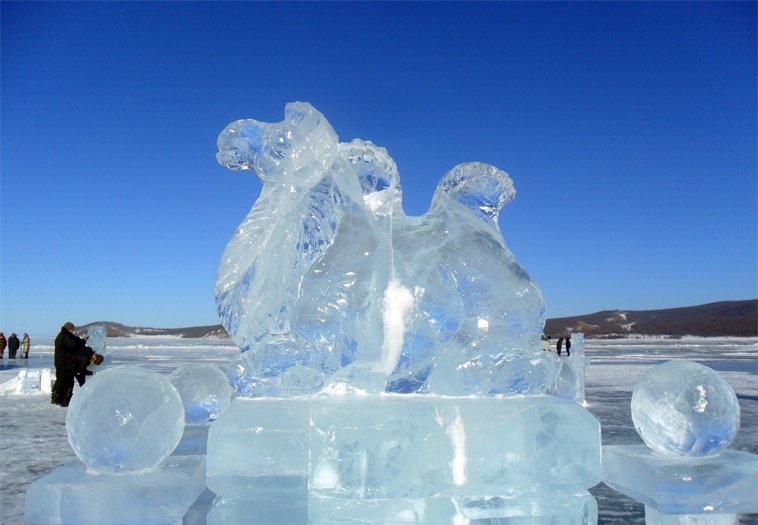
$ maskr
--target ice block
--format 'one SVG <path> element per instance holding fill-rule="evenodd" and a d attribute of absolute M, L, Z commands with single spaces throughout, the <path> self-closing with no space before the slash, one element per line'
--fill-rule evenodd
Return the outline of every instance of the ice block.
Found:
<path fill-rule="evenodd" d="M 50 524 L 131 525 L 170 525 L 182 518 L 193 503 L 205 488 L 205 458 L 201 456 L 170 456 L 158 467 L 149 473 L 101 475 L 88 473 L 84 464 L 78 460 L 64 465 L 31 484 L 27 489 L 25 516 L 26 521 L 35 525 Z"/>
<path fill-rule="evenodd" d="M 700 458 L 674 456 L 660 454 L 643 445 L 618 446 L 610 445 L 603 447 L 603 460 L 604 482 L 614 489 L 656 510 L 670 514 L 734 514 L 758 512 L 758 455 L 728 449 L 715 456 Z"/>

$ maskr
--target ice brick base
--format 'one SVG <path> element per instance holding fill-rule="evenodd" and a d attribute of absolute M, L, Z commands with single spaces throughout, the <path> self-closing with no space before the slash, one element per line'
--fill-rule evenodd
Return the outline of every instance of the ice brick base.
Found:
<path fill-rule="evenodd" d="M 250 515 L 266 512 L 256 519 L 266 521 L 272 512 L 281 523 L 301 523 L 305 514 L 309 525 L 418 523 L 427 525 L 466 523 L 473 525 L 508 524 L 595 524 L 598 506 L 586 490 L 601 481 L 599 422 L 587 411 L 575 403 L 549 396 L 534 396 L 515 398 L 488 398 L 380 395 L 274 399 L 236 399 L 211 426 L 208 438 L 207 486 L 220 496 L 208 516 L 208 523 L 248 523 Z"/>
<path fill-rule="evenodd" d="M 716 456 L 699 458 L 661 455 L 643 445 L 629 446 L 603 446 L 603 466 L 605 483 L 614 489 L 660 512 L 672 514 L 737 514 L 758 512 L 758 455 L 732 450 L 725 450 Z"/>
<path fill-rule="evenodd" d="M 48 524 L 115 525 L 173 524 L 182 518 L 193 503 L 205 488 L 205 458 L 201 456 L 170 456 L 155 471 L 140 474 L 98 475 L 87 473 L 85 465 L 79 461 L 69 463 L 58 468 L 29 486 L 26 493 L 25 520 L 36 525 Z"/>

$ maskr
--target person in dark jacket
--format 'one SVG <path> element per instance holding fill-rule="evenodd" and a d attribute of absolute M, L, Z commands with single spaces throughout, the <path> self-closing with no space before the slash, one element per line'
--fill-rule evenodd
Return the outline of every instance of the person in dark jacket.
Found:
<path fill-rule="evenodd" d="M 55 340 L 54 349 L 54 359 L 56 370 L 56 380 L 52 389 L 51 402 L 64 407 L 68 405 L 73 394 L 74 380 L 78 381 L 80 386 L 84 385 L 86 375 L 92 375 L 86 368 L 91 363 L 102 362 L 102 357 L 86 345 L 86 338 L 80 338 L 74 334 L 75 326 L 70 322 L 66 322 Z"/>
<path fill-rule="evenodd" d="M 4 332 L 0 332 L 0 358 L 1 360 L 4 356 L 4 351 L 7 345 L 7 341 L 3 333 Z"/>
<path fill-rule="evenodd" d="M 570 336 L 567 336 L 566 341 L 565 339 L 565 344 L 567 356 L 570 356 L 571 340 Z"/>
<path fill-rule="evenodd" d="M 9 359 L 15 359 L 18 350 L 20 346 L 20 341 L 16 333 L 12 333 L 10 337 L 9 337 L 7 341 L 9 353 Z"/>

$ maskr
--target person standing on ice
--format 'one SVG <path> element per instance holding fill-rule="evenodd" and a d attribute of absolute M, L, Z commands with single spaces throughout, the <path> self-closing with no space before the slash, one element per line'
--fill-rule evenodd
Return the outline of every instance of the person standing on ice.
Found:
<path fill-rule="evenodd" d="M 561 357 L 563 344 L 564 339 L 562 337 L 558 339 L 556 348 L 557 350 L 557 355 Z"/>
<path fill-rule="evenodd" d="M 15 359 L 18 350 L 20 346 L 20 342 L 16 334 L 12 333 L 7 342 L 8 346 L 9 354 L 9 359 Z"/>
<path fill-rule="evenodd" d="M 28 356 L 30 348 L 30 339 L 27 333 L 24 333 L 21 344 L 22 354 L 23 354 L 22 358 L 28 360 Z"/>
<path fill-rule="evenodd" d="M 570 356 L 571 340 L 570 335 L 568 335 L 565 340 L 565 344 L 566 352 L 567 356 Z"/>
<path fill-rule="evenodd" d="M 66 322 L 55 340 L 54 349 L 55 347 L 54 359 L 56 370 L 56 379 L 52 388 L 51 403 L 67 407 L 73 394 L 74 380 L 78 380 L 81 387 L 84 383 L 89 363 L 99 364 L 103 358 L 86 345 L 86 338 L 80 338 L 74 334 L 75 327 L 73 323 Z"/>
<path fill-rule="evenodd" d="M 7 341 L 5 337 L 3 332 L 0 332 L 0 358 L 1 360 L 4 356 L 4 352 L 7 345 Z"/>

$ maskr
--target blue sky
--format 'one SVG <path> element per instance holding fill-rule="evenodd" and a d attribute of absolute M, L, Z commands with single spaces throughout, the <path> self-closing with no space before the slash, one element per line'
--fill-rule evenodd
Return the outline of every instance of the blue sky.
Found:
<path fill-rule="evenodd" d="M 78 324 L 104 319 L 139 326 L 173 327 L 218 323 L 211 291 L 223 248 L 261 190 L 259 180 L 249 172 L 231 172 L 215 163 L 216 136 L 229 122 L 242 118 L 280 122 L 287 101 L 308 101 L 325 114 L 344 142 L 361 137 L 387 148 L 399 166 L 407 214 L 424 214 L 440 177 L 456 164 L 477 159 L 510 172 L 519 194 L 501 213 L 500 226 L 511 250 L 542 289 L 550 318 L 611 309 L 661 308 L 758 297 L 756 133 L 756 3 L 638 3 L 155 3 L 1 2 L 0 330 L 51 336 L 66 319 Z"/>

